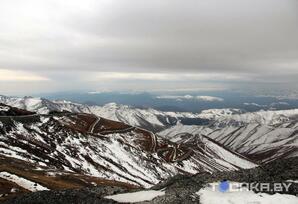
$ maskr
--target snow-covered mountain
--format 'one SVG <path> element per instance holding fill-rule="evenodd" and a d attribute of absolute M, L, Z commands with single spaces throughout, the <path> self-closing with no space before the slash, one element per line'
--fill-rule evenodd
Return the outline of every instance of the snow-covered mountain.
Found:
<path fill-rule="evenodd" d="M 238 109 L 215 109 L 205 110 L 199 113 L 164 112 L 152 109 L 141 109 L 123 105 L 118 105 L 114 103 L 107 104 L 104 106 L 92 106 L 64 101 L 50 101 L 45 99 L 28 97 L 20 98 L 16 98 L 1 96 L 0 102 L 44 114 L 53 111 L 67 111 L 75 113 L 87 113 L 92 114 L 109 119 L 123 122 L 132 126 L 140 127 L 155 132 L 159 132 L 158 134 L 174 142 L 178 142 L 182 134 L 185 137 L 199 134 L 211 139 L 228 148 L 244 155 L 258 162 L 266 162 L 281 157 L 297 156 L 297 131 L 298 109 L 273 111 L 246 112 Z"/>
<path fill-rule="evenodd" d="M 193 125 L 186 125 L 178 124 L 160 132 L 158 134 L 173 141 L 178 141 L 182 139 L 189 138 L 195 135 L 203 135 L 216 141 L 224 146 L 241 154 L 257 162 L 268 162 L 280 158 L 284 158 L 298 156 L 298 124 L 297 109 L 293 110 L 279 111 L 263 111 L 252 113 L 239 114 L 228 116 L 221 116 L 208 125 L 201 126 Z"/>
<path fill-rule="evenodd" d="M 143 127 L 152 126 L 151 128 L 158 127 L 163 128 L 181 123 L 187 125 L 193 124 L 196 125 L 209 124 L 210 121 L 217 121 L 225 124 L 236 123 L 256 123 L 273 125 L 289 121 L 298 114 L 298 109 L 284 110 L 275 110 L 251 112 L 245 112 L 244 110 L 236 109 L 211 109 L 205 110 L 200 113 L 180 112 L 169 112 L 159 111 L 151 108 L 145 109 L 136 108 L 131 106 L 117 104 L 115 103 L 111 103 L 101 106 L 81 104 L 63 100 L 55 101 L 51 101 L 43 98 L 23 97 L 24 98 L 1 96 L 0 94 L 0 103 L 6 104 L 11 106 L 30 111 L 36 112 L 40 114 L 46 114 L 52 111 L 67 111 L 75 113 L 89 113 L 104 117 L 112 120 L 119 121 L 135 126 Z"/>
<path fill-rule="evenodd" d="M 247 124 L 248 123 L 256 123 L 270 125 L 276 125 L 290 121 L 297 116 L 298 116 L 298 109 L 282 110 L 271 110 L 265 111 L 263 110 L 255 112 L 243 112 L 243 110 L 235 109 L 209 109 L 211 110 L 206 110 L 201 112 L 198 116 L 202 118 L 211 119 L 219 123 L 219 122 L 224 123 L 226 124 L 235 122 Z"/>
<path fill-rule="evenodd" d="M 0 102 L 11 106 L 30 111 L 34 111 L 41 114 L 46 114 L 52 111 L 67 111 L 75 113 L 88 113 L 93 114 L 113 120 L 123 122 L 131 125 L 140 127 L 155 131 L 156 130 L 161 130 L 165 128 L 176 124 L 179 122 L 185 124 L 199 124 L 206 123 L 206 119 L 202 119 L 196 114 L 191 113 L 187 112 L 164 112 L 152 109 L 140 109 L 125 105 L 119 105 L 114 103 L 110 103 L 103 106 L 93 106 L 82 104 L 75 103 L 67 101 L 51 101 L 46 99 L 40 98 L 26 97 L 22 98 L 12 97 L 0 96 Z"/>
<path fill-rule="evenodd" d="M 227 171 L 255 167 L 256 165 L 237 153 L 228 150 L 208 138 L 202 137 L 194 137 L 190 139 L 179 142 L 172 142 L 156 135 L 149 131 L 122 123 L 109 120 L 94 115 L 82 113 L 65 113 L 55 113 L 44 115 L 35 114 L 25 115 L 0 116 L 0 157 L 21 160 L 29 163 L 35 165 L 35 169 L 45 169 L 49 168 L 61 171 L 86 175 L 133 184 L 134 185 L 148 187 L 178 173 L 187 174 L 194 174 L 200 172 L 206 172 Z"/>
<path fill-rule="evenodd" d="M 40 98 L 26 97 L 22 98 L 16 97 L 9 97 L 1 95 L 0 96 L 0 103 L 1 103 L 14 107 L 25 110 L 37 112 L 42 114 L 43 113 L 48 113 L 49 109 L 56 108 L 51 105 L 55 105 L 50 101 L 45 99 Z"/>
<path fill-rule="evenodd" d="M 0 162 L 5 165 L 0 166 L 0 185 L 8 185 L 15 189 L 21 189 L 20 194 L 31 191 L 72 188 L 102 184 L 107 185 L 122 186 L 126 188 L 149 187 L 177 174 L 191 175 L 199 173 L 209 172 L 216 176 L 220 172 L 227 172 L 237 170 L 254 168 L 259 163 L 267 163 L 271 161 L 279 161 L 284 158 L 298 157 L 298 110 L 268 111 L 261 111 L 250 113 L 237 109 L 217 109 L 205 110 L 198 114 L 188 113 L 164 112 L 152 109 L 142 109 L 111 103 L 104 106 L 91 106 L 64 101 L 52 101 L 40 98 L 27 97 L 23 98 L 13 98 L 1 96 L 0 101 L 0 125 Z M 27 109 L 22 110 L 14 107 Z"/>
<path fill-rule="evenodd" d="M 2 104 L 0 102 L 0 116 L 14 116 L 19 115 L 17 116 L 26 115 L 31 115 L 35 113 L 29 111 L 20 109 Z"/>

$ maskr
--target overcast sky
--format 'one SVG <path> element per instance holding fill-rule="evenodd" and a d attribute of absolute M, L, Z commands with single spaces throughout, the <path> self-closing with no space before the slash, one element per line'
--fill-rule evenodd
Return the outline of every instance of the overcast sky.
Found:
<path fill-rule="evenodd" d="M 247 89 L 245 88 L 260 89 L 266 87 L 280 87 L 298 90 L 298 0 L 134 0 L 0 0 L 0 94 L 24 94 L 70 90 L 139 90 L 196 90 Z"/>

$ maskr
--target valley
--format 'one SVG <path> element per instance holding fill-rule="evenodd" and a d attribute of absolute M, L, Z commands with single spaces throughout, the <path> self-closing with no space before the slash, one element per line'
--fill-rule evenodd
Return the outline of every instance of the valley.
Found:
<path fill-rule="evenodd" d="M 54 102 L 44 99 L 28 98 L 11 98 L 2 96 L 0 108 L 0 194 L 3 201 L 35 191 L 31 186 L 35 186 L 41 189 L 62 191 L 86 188 L 106 189 L 104 195 L 114 192 L 125 192 L 153 188 L 177 175 L 192 176 L 203 174 L 212 175 L 221 175 L 225 172 L 236 172 L 247 171 L 285 159 L 295 159 L 298 153 L 298 143 L 296 110 L 277 111 L 248 113 L 241 110 L 216 109 L 195 113 L 164 112 L 151 109 L 139 109 L 127 106 L 108 104 L 102 107 L 85 105 L 68 102 Z M 295 176 L 290 179 L 296 180 Z"/>

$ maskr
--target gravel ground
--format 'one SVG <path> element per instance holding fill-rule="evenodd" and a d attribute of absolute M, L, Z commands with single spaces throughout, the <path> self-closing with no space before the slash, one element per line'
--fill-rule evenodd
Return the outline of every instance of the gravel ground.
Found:
<path fill-rule="evenodd" d="M 163 204 L 188 203 L 200 203 L 199 196 L 195 194 L 197 192 L 208 183 L 217 182 L 223 180 L 242 182 L 264 182 L 268 183 L 283 182 L 290 180 L 298 181 L 298 158 L 293 158 L 280 160 L 252 169 L 246 170 L 242 170 L 235 172 L 222 172 L 214 174 L 202 173 L 191 176 L 178 175 L 158 184 L 151 188 L 153 190 L 165 190 L 165 195 L 156 198 L 150 201 L 141 203 Z M 128 192 L 127 190 L 117 187 L 95 187 L 93 188 L 86 188 L 77 190 L 47 191 L 32 193 L 17 197 L 5 202 L 5 204 L 95 204 L 116 203 L 116 201 L 105 199 L 104 196 Z M 288 192 L 280 192 L 294 195 L 298 195 L 298 183 L 293 183 Z M 273 192 L 264 192 L 268 194 Z"/>

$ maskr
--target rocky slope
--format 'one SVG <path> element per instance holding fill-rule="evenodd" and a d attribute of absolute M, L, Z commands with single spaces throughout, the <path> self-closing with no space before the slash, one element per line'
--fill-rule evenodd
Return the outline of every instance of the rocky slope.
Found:
<path fill-rule="evenodd" d="M 202 126 L 188 126 L 180 124 L 169 128 L 159 133 L 158 134 L 173 141 L 179 142 L 178 141 L 193 137 L 195 135 L 197 136 L 202 135 L 212 139 L 224 146 L 241 154 L 259 163 L 268 162 L 280 158 L 298 157 L 298 122 L 295 111 L 288 111 L 293 114 L 283 115 L 279 115 L 277 110 L 273 117 L 270 115 L 269 119 L 265 117 L 260 118 L 255 112 L 256 117 L 252 120 L 242 120 L 247 116 L 240 115 L 234 116 L 233 119 L 223 121 L 222 119 L 213 121 L 211 124 Z M 234 118 L 240 118 L 241 120 L 237 120 Z"/>
<path fill-rule="evenodd" d="M 24 98 L 1 96 L 0 94 L 0 103 L 6 104 L 15 107 L 42 114 L 46 114 L 52 111 L 67 111 L 75 113 L 88 113 L 97 115 L 112 120 L 123 122 L 130 125 L 145 128 L 149 130 L 161 130 L 177 124 L 190 125 L 208 125 L 215 122 L 220 125 L 255 123 L 270 125 L 275 125 L 289 121 L 298 116 L 298 109 L 270 111 L 246 112 L 244 110 L 236 109 L 213 109 L 205 110 L 200 113 L 180 112 L 165 112 L 152 109 L 140 109 L 125 105 L 121 105 L 113 103 L 106 104 L 105 106 L 93 106 L 65 101 L 52 101 L 42 98 L 24 97 Z"/>
<path fill-rule="evenodd" d="M 9 106 L 0 103 L 0 116 L 25 116 L 34 114 L 35 113 L 25 110 L 23 110 Z"/>
<path fill-rule="evenodd" d="M 204 124 L 209 120 L 201 118 L 196 114 L 185 112 L 164 112 L 152 109 L 140 109 L 125 105 L 120 105 L 113 103 L 106 104 L 105 106 L 92 106 L 65 101 L 52 101 L 45 99 L 41 98 L 25 97 L 24 98 L 12 97 L 0 96 L 0 102 L 18 108 L 36 112 L 42 114 L 46 114 L 52 111 L 67 111 L 75 113 L 88 113 L 93 114 L 113 120 L 123 122 L 130 125 L 139 127 L 147 129 L 153 131 L 161 130 L 165 128 L 176 124 L 179 122 L 183 124 Z"/>
<path fill-rule="evenodd" d="M 20 199 L 10 200 L 9 203 L 35 203 L 46 198 L 51 203 L 67 202 L 74 203 L 116 203 L 118 198 L 128 197 L 153 196 L 147 203 L 199 203 L 205 194 L 217 196 L 206 187 L 207 183 L 217 182 L 223 179 L 228 179 L 235 182 L 254 181 L 297 181 L 297 126 L 297 110 L 275 111 L 261 111 L 253 113 L 246 113 L 241 110 L 233 109 L 220 109 L 206 110 L 199 114 L 163 112 L 151 109 L 137 109 L 132 107 L 113 104 L 108 104 L 104 107 L 83 105 L 64 101 L 51 102 L 47 100 L 28 97 L 22 99 L 18 98 L 0 97 L 0 101 L 19 107 L 27 109 L 27 111 L 0 104 L 0 201 L 32 191 L 37 191 L 46 189 L 51 191 L 28 194 Z M 256 167 L 255 162 L 267 165 L 251 170 L 242 170 Z M 150 189 L 139 191 L 134 189 L 155 186 Z M 82 190 L 60 190 L 63 189 L 76 189 L 82 187 L 89 187 Z M 297 188 L 294 184 L 291 194 L 297 193 Z M 168 178 L 170 179 L 164 183 L 154 185 Z M 121 195 L 121 193 L 134 193 L 138 194 Z M 269 203 L 273 203 L 272 199 L 279 199 L 272 196 Z M 186 175 L 177 177 L 172 177 L 178 174 Z M 161 130 L 157 135 L 153 132 Z M 238 173 L 227 173 L 232 171 Z"/>
<path fill-rule="evenodd" d="M 298 109 L 277 111 L 269 111 L 247 112 L 237 109 L 217 109 L 205 110 L 198 114 L 173 112 L 164 112 L 152 109 L 140 109 L 112 103 L 104 106 L 90 106 L 64 101 L 50 101 L 45 99 L 28 97 L 18 98 L 0 96 L 0 101 L 20 108 L 24 108 L 30 111 L 36 111 L 39 113 L 48 113 L 52 111 L 67 111 L 77 113 L 88 113 L 114 120 L 123 122 L 130 125 L 140 127 L 155 132 L 159 132 L 158 134 L 174 142 L 181 140 L 181 135 L 185 140 L 188 134 L 191 138 L 195 135 L 199 134 L 211 139 L 228 148 L 244 155 L 257 162 L 267 162 L 278 158 L 289 157 L 298 155 L 297 146 L 297 133 Z"/>
<path fill-rule="evenodd" d="M 257 168 L 246 170 L 241 170 L 234 172 L 218 172 L 213 174 L 205 173 L 200 173 L 192 176 L 178 175 L 156 185 L 149 189 L 128 190 L 121 187 L 105 187 L 101 186 L 72 190 L 46 191 L 31 193 L 8 200 L 5 204 L 35 204 L 39 203 L 52 204 L 66 204 L 70 203 L 85 204 L 98 203 L 102 204 L 109 203 L 129 203 L 156 204 L 197 203 L 205 204 L 230 203 L 248 203 L 277 204 L 281 203 L 290 204 L 296 204 L 298 201 L 297 193 L 298 193 L 298 158 L 289 159 L 277 160 Z M 270 188 L 263 190 L 260 188 L 256 188 L 249 190 L 237 191 L 229 189 L 224 192 L 219 191 L 219 186 L 221 181 L 227 181 L 230 185 L 239 183 L 259 184 L 264 183 L 269 184 Z M 287 187 L 276 189 L 272 187 L 277 183 L 281 183 Z"/>
<path fill-rule="evenodd" d="M 33 175 L 29 176 L 18 171 L 11 171 L 15 162 L 8 162 L 14 160 L 28 166 L 28 172 L 41 171 L 43 176 L 48 173 L 55 176 L 59 171 L 59 175 L 70 175 L 71 179 L 78 175 L 83 176 L 85 181 L 89 178 L 99 178 L 138 187 L 149 187 L 169 177 L 179 174 L 194 174 L 200 172 L 212 172 L 238 170 L 244 168 L 252 168 L 257 166 L 242 156 L 223 147 L 208 138 L 202 137 L 195 137 L 190 140 L 178 142 L 173 142 L 158 136 L 151 132 L 143 129 L 89 114 L 81 113 L 53 112 L 49 114 L 35 114 L 23 115 L 22 110 L 14 109 L 17 114 L 12 115 L 8 114 L 11 107 L 5 106 L 6 115 L 0 116 L 0 157 L 6 164 L 6 168 L 0 171 L 0 179 L 20 183 L 24 178 L 27 185 L 21 187 L 27 189 L 36 183 L 49 190 L 53 186 L 48 184 L 43 180 L 36 179 Z M 35 182 L 31 183 L 33 177 Z"/>

